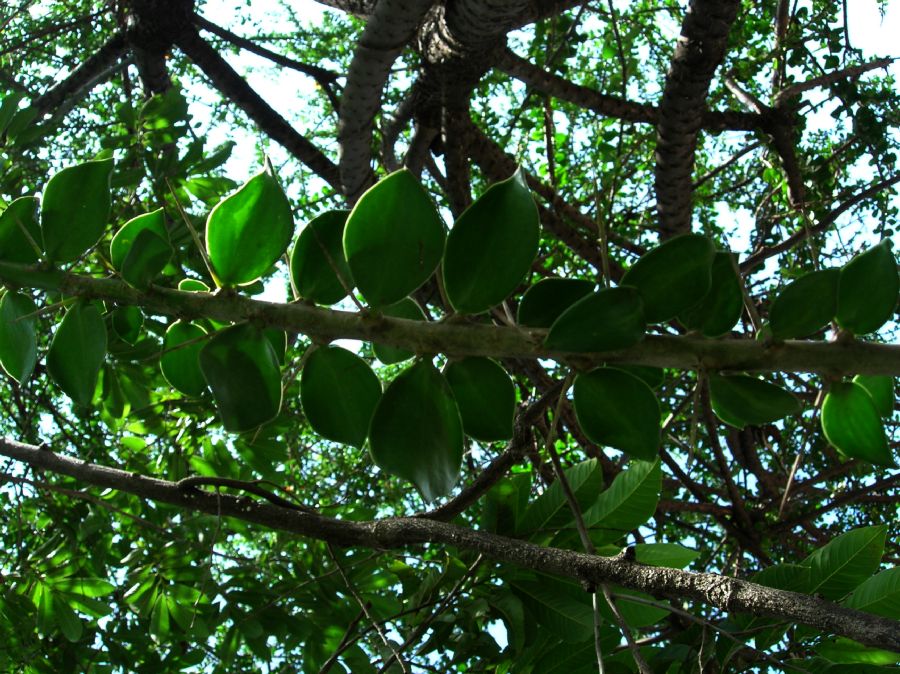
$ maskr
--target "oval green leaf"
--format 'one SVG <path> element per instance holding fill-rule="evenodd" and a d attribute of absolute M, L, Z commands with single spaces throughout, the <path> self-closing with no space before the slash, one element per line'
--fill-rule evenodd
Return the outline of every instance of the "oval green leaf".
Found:
<path fill-rule="evenodd" d="M 0 365 L 7 374 L 21 384 L 31 376 L 37 360 L 37 349 L 34 314 L 38 310 L 29 296 L 10 291 L 5 294 L 0 302 Z"/>
<path fill-rule="evenodd" d="M 42 237 L 37 219 L 37 207 L 38 201 L 35 197 L 27 196 L 14 199 L 0 215 L 0 260 L 22 264 L 32 264 L 38 260 Z"/>
<path fill-rule="evenodd" d="M 140 215 L 126 222 L 117 232 L 110 243 L 110 260 L 114 268 L 121 271 L 123 263 L 139 234 L 147 229 L 162 239 L 168 242 L 169 238 L 165 223 L 165 211 L 161 208 L 151 212 Z"/>
<path fill-rule="evenodd" d="M 540 281 L 528 289 L 524 294 L 518 308 L 517 315 L 517 321 L 519 325 L 536 328 L 549 328 L 563 312 L 576 302 L 592 292 L 595 286 L 593 282 L 581 279 L 547 278 Z"/>
<path fill-rule="evenodd" d="M 578 375 L 575 379 L 573 397 L 576 416 L 580 426 L 590 440 L 598 444 L 616 448 L 637 459 L 652 461 L 657 458 L 660 440 L 660 409 L 655 395 L 646 383 L 633 375 L 615 368 L 599 368 L 587 373 Z"/>
<path fill-rule="evenodd" d="M 129 249 L 127 254 L 122 262 L 121 271 L 121 276 L 129 285 L 142 290 L 146 290 L 152 282 L 166 266 L 171 258 L 173 251 L 168 241 L 149 229 L 145 229 L 138 234 Z"/>
<path fill-rule="evenodd" d="M 894 407 L 894 381 L 893 377 L 876 375 L 858 375 L 853 378 L 853 382 L 863 387 L 870 395 L 880 416 L 889 418 L 893 415 Z"/>
<path fill-rule="evenodd" d="M 713 411 L 723 421 L 738 428 L 750 425 L 762 425 L 800 412 L 801 404 L 794 395 L 774 384 L 746 375 L 722 375 L 714 374 L 709 376 L 709 391 Z"/>
<path fill-rule="evenodd" d="M 237 432 L 252 430 L 276 417 L 280 410 L 282 396 L 281 377 L 276 355 L 270 342 L 261 331 L 249 324 L 241 324 L 221 330 L 201 348 L 199 354 L 200 369 L 211 390 L 224 425 L 227 430 Z"/>
<path fill-rule="evenodd" d="M 140 336 L 140 332 L 144 322 L 144 318 L 143 314 L 139 308 L 135 306 L 122 306 L 112 311 L 110 317 L 110 321 L 114 334 L 126 342 L 132 345 L 136 344 Z"/>
<path fill-rule="evenodd" d="M 396 377 L 387 388 L 375 411 L 369 432 L 371 453 L 376 464 L 386 472 L 410 481 L 415 485 L 425 500 L 429 502 L 450 492 L 458 479 L 463 450 L 463 431 L 459 411 L 448 383 L 438 370 L 429 361 L 419 361 Z"/>
<path fill-rule="evenodd" d="M 840 326 L 856 335 L 868 334 L 877 330 L 893 315 L 900 290 L 900 279 L 890 240 L 886 239 L 877 245 L 858 255 L 841 269 L 838 290 L 836 320 Z"/>
<path fill-rule="evenodd" d="M 638 289 L 643 300 L 645 320 L 649 323 L 659 323 L 670 319 L 701 301 L 710 289 L 712 265 L 716 250 L 713 244 L 707 237 L 697 234 L 686 234 L 671 239 L 643 255 L 622 277 L 620 286 L 630 286 Z"/>
<path fill-rule="evenodd" d="M 319 304 L 329 305 L 337 303 L 347 295 L 347 288 L 353 288 L 353 282 L 343 249 L 343 233 L 349 210 L 336 210 L 321 214 L 308 223 L 300 233 L 291 255 L 290 268 L 291 277 L 295 287 L 300 296 Z"/>
<path fill-rule="evenodd" d="M 41 228 L 44 250 L 49 260 L 57 262 L 70 262 L 75 260 L 98 241 L 106 228 L 111 207 L 110 178 L 113 167 L 112 158 L 87 162 L 61 170 L 50 178 L 44 190 L 41 205 Z"/>
<path fill-rule="evenodd" d="M 481 313 L 500 303 L 510 295 L 528 272 L 537 253 L 539 240 L 539 215 L 523 172 L 520 168 L 508 179 L 494 184 L 462 213 L 452 228 L 448 237 L 443 263 L 444 285 L 448 300 L 457 312 L 472 314 Z"/>
<path fill-rule="evenodd" d="M 427 319 L 424 312 L 417 302 L 411 298 L 405 298 L 398 302 L 381 309 L 383 315 L 396 318 L 422 321 Z M 413 357 L 414 353 L 404 349 L 377 343 L 373 343 L 373 350 L 376 357 L 384 364 L 392 364 L 401 362 Z"/>
<path fill-rule="evenodd" d="M 821 425 L 827 441 L 845 456 L 862 460 L 874 464 L 891 467 L 895 465 L 887 440 L 882 422 L 875 404 L 866 389 L 856 383 L 838 382 L 833 384 L 825 398 L 821 412 Z"/>
<path fill-rule="evenodd" d="M 160 359 L 160 369 L 167 382 L 174 388 L 187 396 L 198 397 L 207 391 L 206 381 L 200 368 L 199 355 L 204 344 L 207 333 L 201 326 L 189 322 L 177 321 L 168 327 L 163 344 L 164 351 Z"/>
<path fill-rule="evenodd" d="M 77 303 L 68 310 L 56 331 L 47 354 L 47 370 L 53 380 L 78 406 L 89 407 L 94 395 L 98 377 L 107 349 L 107 334 L 103 319 L 98 309 L 92 304 Z"/>
<path fill-rule="evenodd" d="M 706 337 L 717 337 L 729 332 L 739 319 L 743 310 L 743 296 L 740 281 L 732 252 L 715 252 L 711 269 L 711 285 L 709 291 L 698 304 L 680 314 L 679 319 L 688 329 L 698 331 Z"/>
<path fill-rule="evenodd" d="M 340 347 L 328 346 L 316 349 L 308 355 L 302 370 L 300 384 L 301 400 L 306 417 L 313 429 L 327 439 L 361 448 L 367 437 L 372 416 L 382 394 L 381 385 L 377 377 L 365 361 L 353 353 Z"/>
<path fill-rule="evenodd" d="M 629 287 L 617 287 L 589 294 L 564 311 L 553 324 L 545 341 L 545 346 L 552 350 L 570 352 L 598 352 L 625 348 L 639 342 L 643 337 L 646 326 L 641 297 L 636 289 Z"/>
<path fill-rule="evenodd" d="M 465 433 L 473 438 L 486 442 L 511 439 L 513 434 L 513 420 L 515 408 L 515 389 L 512 381 L 506 371 L 494 360 L 484 357 L 471 357 L 452 362 L 443 371 L 456 399 Z"/>
<path fill-rule="evenodd" d="M 444 225 L 427 192 L 409 170 L 403 169 L 388 176 L 363 194 L 348 217 L 344 232 L 343 246 L 346 259 L 358 289 L 372 307 L 382 307 L 397 302 L 411 293 L 429 278 L 441 260 L 446 234 Z"/>
<path fill-rule="evenodd" d="M 840 269 L 826 269 L 809 273 L 793 281 L 781 291 L 771 306 L 769 318 L 773 336 L 778 340 L 802 338 L 817 332 L 831 321 L 835 314 L 837 306 L 838 285 L 841 274 Z"/>
<path fill-rule="evenodd" d="M 263 171 L 252 178 L 231 195 L 219 202 L 209 214 L 206 226 L 206 248 L 219 284 L 228 287 L 251 283 L 263 275 L 287 249 L 293 234 L 293 219 L 289 202 L 277 180 L 268 171 Z"/>

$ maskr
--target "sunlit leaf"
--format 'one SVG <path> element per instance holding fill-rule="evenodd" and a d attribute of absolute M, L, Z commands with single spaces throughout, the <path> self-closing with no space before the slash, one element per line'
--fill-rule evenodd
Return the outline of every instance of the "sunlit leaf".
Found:
<path fill-rule="evenodd" d="M 198 397 L 207 391 L 206 381 L 200 367 L 199 354 L 206 340 L 207 332 L 200 326 L 190 322 L 176 321 L 167 329 L 163 345 L 164 352 L 160 359 L 160 367 L 163 375 L 172 387 L 189 396 Z"/>

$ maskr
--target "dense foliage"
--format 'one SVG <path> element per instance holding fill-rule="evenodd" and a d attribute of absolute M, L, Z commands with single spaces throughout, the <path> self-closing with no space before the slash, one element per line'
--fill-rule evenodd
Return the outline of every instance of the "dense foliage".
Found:
<path fill-rule="evenodd" d="M 220 4 L 175 0 L 26 2 L 0 9 L 0 356 L 0 666 L 4 671 L 605 672 L 894 672 L 900 659 L 900 596 L 896 394 L 898 269 L 891 241 L 897 222 L 898 97 L 887 59 L 874 59 L 849 41 L 848 3 L 714 0 L 584 3 L 571 0 L 323 0 L 322 4 L 243 2 L 227 17 Z"/>

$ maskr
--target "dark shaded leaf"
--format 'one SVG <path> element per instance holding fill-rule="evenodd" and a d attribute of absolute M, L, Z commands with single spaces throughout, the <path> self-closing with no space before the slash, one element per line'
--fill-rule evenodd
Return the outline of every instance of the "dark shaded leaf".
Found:
<path fill-rule="evenodd" d="M 780 292 L 771 307 L 769 317 L 772 333 L 777 339 L 792 339 L 805 337 L 818 331 L 832 320 L 836 312 L 838 285 L 841 273 L 839 269 L 827 269 L 809 273 L 792 282 Z"/>
<path fill-rule="evenodd" d="M 528 289 L 523 296 L 517 311 L 517 321 L 520 325 L 537 328 L 549 328 L 563 312 L 576 302 L 592 292 L 595 286 L 593 282 L 581 279 L 547 278 L 540 281 Z"/>
<path fill-rule="evenodd" d="M 21 384 L 30 378 L 37 360 L 37 349 L 34 314 L 38 310 L 31 298 L 22 294 L 9 291 L 0 300 L 0 365 L 7 374 Z"/>
<path fill-rule="evenodd" d="M 343 210 L 327 211 L 311 220 L 301 232 L 291 254 L 290 265 L 291 278 L 299 295 L 316 303 L 328 305 L 337 303 L 347 295 L 347 288 L 352 288 L 354 284 L 343 250 L 343 233 L 349 211 Z"/>
<path fill-rule="evenodd" d="M 545 341 L 545 346 L 550 349 L 563 352 L 599 352 L 625 348 L 639 342 L 643 337 L 646 326 L 641 298 L 637 290 L 629 287 L 618 287 L 589 294 L 564 311 L 553 324 Z"/>
<path fill-rule="evenodd" d="M 838 290 L 836 321 L 840 326 L 856 335 L 868 334 L 877 330 L 893 315 L 900 290 L 900 279 L 890 240 L 886 239 L 879 244 L 856 256 L 841 269 Z"/>
<path fill-rule="evenodd" d="M 14 199 L 0 215 L 0 260 L 23 264 L 32 264 L 38 260 L 42 237 L 37 219 L 37 209 L 38 201 L 35 197 L 27 196 Z"/>
<path fill-rule="evenodd" d="M 489 358 L 479 357 L 470 357 L 465 359 L 451 362 L 444 370 L 444 374 L 452 390 L 458 406 L 465 433 L 478 440 L 487 441 L 505 440 L 512 438 L 515 406 L 515 388 L 508 374 L 497 362 Z"/>
<path fill-rule="evenodd" d="M 386 316 L 411 320 L 425 320 L 426 316 L 417 302 L 411 298 L 405 298 L 396 303 L 382 308 L 381 312 Z M 407 350 L 391 346 L 380 344 L 376 342 L 373 346 L 374 355 L 383 363 L 388 364 L 398 363 L 413 357 L 414 353 Z"/>
<path fill-rule="evenodd" d="M 138 234 L 122 263 L 121 272 L 122 277 L 129 285 L 142 290 L 146 290 L 152 282 L 169 262 L 173 251 L 168 241 L 162 238 L 148 228 Z"/>
<path fill-rule="evenodd" d="M 95 306 L 91 304 L 76 303 L 66 313 L 55 333 L 47 355 L 47 370 L 54 381 L 76 404 L 85 407 L 89 406 L 93 398 L 100 369 L 107 351 L 107 334 L 103 319 Z"/>
<path fill-rule="evenodd" d="M 740 280 L 732 252 L 715 252 L 712 264 L 710 289 L 699 303 L 681 313 L 678 318 L 688 329 L 695 330 L 708 337 L 715 337 L 728 333 L 740 318 L 743 308 L 743 297 Z"/>
<path fill-rule="evenodd" d="M 145 231 L 150 231 L 168 243 L 168 235 L 165 223 L 165 214 L 163 209 L 158 209 L 149 213 L 140 215 L 130 220 L 121 227 L 110 242 L 110 261 L 117 270 L 122 270 L 125 259 L 139 235 Z"/>
<path fill-rule="evenodd" d="M 713 411 L 723 421 L 738 428 L 742 428 L 747 425 L 759 425 L 773 422 L 787 416 L 799 413 L 801 409 L 800 402 L 795 396 L 776 385 L 747 375 L 730 375 L 726 376 L 714 374 L 709 376 L 709 391 Z"/>

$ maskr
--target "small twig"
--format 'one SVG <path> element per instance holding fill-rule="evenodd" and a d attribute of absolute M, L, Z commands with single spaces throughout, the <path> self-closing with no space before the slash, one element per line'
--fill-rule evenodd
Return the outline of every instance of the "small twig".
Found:
<path fill-rule="evenodd" d="M 179 199 L 175 190 L 168 177 L 165 177 L 164 180 L 170 191 L 178 211 L 181 216 L 184 223 L 190 233 L 197 248 L 212 279 L 217 282 L 217 276 L 214 271 L 213 266 L 203 243 L 198 232 L 191 222 Z"/>

